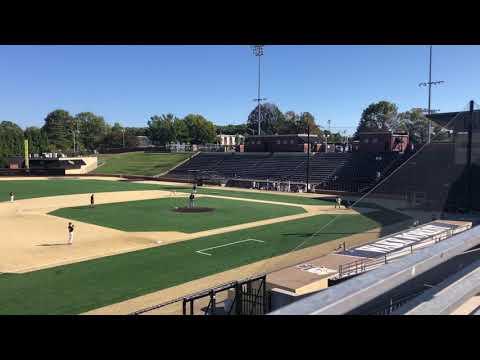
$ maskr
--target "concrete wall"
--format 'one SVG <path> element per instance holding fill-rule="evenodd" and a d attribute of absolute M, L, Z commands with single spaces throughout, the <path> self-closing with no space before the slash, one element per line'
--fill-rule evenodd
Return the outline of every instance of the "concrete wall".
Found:
<path fill-rule="evenodd" d="M 65 171 L 66 175 L 86 174 L 96 169 L 98 165 L 98 158 L 96 157 L 83 157 L 79 158 L 66 158 L 66 160 L 82 160 L 87 164 L 83 166 L 79 169 L 70 169 Z"/>

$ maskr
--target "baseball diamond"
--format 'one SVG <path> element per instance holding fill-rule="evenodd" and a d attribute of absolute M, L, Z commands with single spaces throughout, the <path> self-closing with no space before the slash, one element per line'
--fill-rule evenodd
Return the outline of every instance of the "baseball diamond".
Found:
<path fill-rule="evenodd" d="M 286 315 L 309 314 L 379 315 L 433 313 L 480 313 L 480 227 L 480 104 L 466 97 L 475 85 L 476 46 L 441 47 L 432 77 L 433 46 L 300 46 L 294 49 L 289 45 L 209 46 L 51 46 L 34 50 L 29 45 L 4 47 L 0 117 L 0 315 L 82 315 L 81 319 L 95 319 L 91 315 Z M 216 332 L 210 332 L 210 341 L 217 342 Z M 449 86 L 440 76 L 449 75 Z"/>
<path fill-rule="evenodd" d="M 385 211 L 374 207 L 355 210 L 349 209 L 335 209 L 333 200 L 328 196 L 298 196 L 205 187 L 198 190 L 198 203 L 216 209 L 214 213 L 183 214 L 170 211 L 176 206 L 186 203 L 190 189 L 182 184 L 143 181 L 125 182 L 118 178 L 83 177 L 75 179 L 58 179 L 38 178 L 34 180 L 0 179 L 0 190 L 13 189 L 18 196 L 13 204 L 6 201 L 0 203 L 0 225 L 5 231 L 0 247 L 0 314 L 77 314 L 89 312 L 112 305 L 212 276 L 221 284 L 224 271 L 251 264 L 254 268 L 258 262 L 324 243 L 332 243 L 356 233 L 367 231 L 365 238 L 370 239 L 378 234 L 368 231 L 405 219 L 404 215 L 391 212 L 385 217 Z M 73 245 L 68 246 L 64 228 L 69 221 L 75 224 Z M 90 193 L 95 193 L 95 208 L 89 208 Z M 67 305 L 62 296 L 67 292 L 71 298 Z M 315 233 L 322 224 L 326 227 L 321 232 Z M 34 299 L 39 296 L 43 298 L 41 303 Z M 174 292 L 177 297 L 186 293 Z"/>

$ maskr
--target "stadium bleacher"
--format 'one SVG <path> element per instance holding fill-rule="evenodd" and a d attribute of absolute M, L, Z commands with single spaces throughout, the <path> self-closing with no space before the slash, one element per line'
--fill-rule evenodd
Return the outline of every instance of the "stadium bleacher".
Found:
<path fill-rule="evenodd" d="M 302 153 L 201 153 L 164 176 L 170 179 L 194 180 L 196 172 L 211 173 L 228 181 L 229 186 L 249 187 L 242 183 L 242 181 L 251 182 L 255 181 L 264 182 L 289 182 L 293 184 L 306 184 L 307 160 L 306 154 Z M 384 176 L 392 169 L 400 164 L 405 156 L 398 153 L 367 154 L 363 153 L 315 153 L 310 156 L 310 170 L 309 181 L 317 189 L 357 192 L 364 190 L 379 180 L 378 173 Z"/>

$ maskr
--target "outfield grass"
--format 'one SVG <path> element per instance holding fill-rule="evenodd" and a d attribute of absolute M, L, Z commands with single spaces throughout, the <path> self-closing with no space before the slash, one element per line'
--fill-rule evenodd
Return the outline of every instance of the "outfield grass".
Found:
<path fill-rule="evenodd" d="M 192 156 L 192 153 L 156 153 L 130 152 L 132 153 L 110 154 L 99 155 L 98 159 L 99 167 L 92 173 L 109 174 L 138 175 L 152 176 L 158 175 L 170 169 L 182 161 Z"/>
<path fill-rule="evenodd" d="M 370 216 L 356 215 L 340 215 L 332 222 L 334 215 L 319 215 L 313 217 L 269 225 L 152 248 L 23 274 L 0 274 L 0 314 L 77 314 L 170 287 L 261 260 L 289 252 L 295 248 L 304 248 L 375 228 L 381 225 Z M 200 254 L 196 251 L 226 245 L 222 247 L 209 250 L 210 256 Z M 250 241 L 232 244 L 247 239 L 256 239 L 264 243 Z"/>
<path fill-rule="evenodd" d="M 122 181 L 98 180 L 54 179 L 47 180 L 18 180 L 0 181 L 0 201 L 8 201 L 10 191 L 15 192 L 15 199 L 22 199 L 75 194 L 123 191 L 146 190 L 176 190 L 177 192 L 190 193 L 191 189 L 191 184 L 182 185 L 148 184 L 134 183 Z M 313 205 L 322 205 L 333 204 L 331 202 L 323 200 L 282 194 L 270 193 L 258 193 L 215 189 L 198 187 L 196 192 L 203 194 L 236 197 L 290 203 L 294 204 Z"/>
<path fill-rule="evenodd" d="M 212 212 L 200 213 L 180 213 L 173 211 L 175 207 L 187 206 L 188 200 L 186 195 L 184 198 L 169 198 L 115 203 L 96 205 L 93 209 L 87 206 L 64 208 L 53 211 L 49 214 L 69 219 L 98 225 L 125 231 L 177 231 L 190 233 L 278 217 L 303 213 L 305 209 L 295 206 L 286 206 L 246 201 L 200 197 L 195 200 L 195 207 L 210 207 L 216 209 Z"/>
<path fill-rule="evenodd" d="M 216 195 L 221 196 L 237 197 L 249 199 L 255 199 L 260 200 L 281 202 L 297 204 L 308 205 L 333 205 L 333 200 L 324 200 L 320 197 L 316 198 L 312 198 L 278 193 L 273 192 L 269 193 L 252 192 L 229 190 L 225 190 L 209 188 L 204 188 L 198 187 L 196 191 L 200 194 Z M 179 191 L 190 191 L 189 187 L 188 190 L 182 189 L 177 190 Z"/>
<path fill-rule="evenodd" d="M 164 188 L 151 184 L 142 184 L 119 181 L 97 180 L 54 179 L 50 180 L 22 180 L 0 181 L 0 201 L 8 201 L 10 191 L 15 192 L 15 199 L 23 199 L 63 195 L 105 192 L 127 191 L 146 190 L 158 190 Z"/>

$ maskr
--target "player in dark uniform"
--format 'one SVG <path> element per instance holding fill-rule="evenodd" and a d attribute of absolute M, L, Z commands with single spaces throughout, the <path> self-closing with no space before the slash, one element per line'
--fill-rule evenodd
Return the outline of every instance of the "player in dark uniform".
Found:
<path fill-rule="evenodd" d="M 94 206 L 94 194 L 92 194 L 90 198 L 90 207 L 93 208 Z"/>
<path fill-rule="evenodd" d="M 73 242 L 73 239 L 74 225 L 70 222 L 69 221 L 68 228 L 68 243 L 70 246 Z"/>
<path fill-rule="evenodd" d="M 192 192 L 189 197 L 189 208 L 193 208 L 194 206 L 194 202 L 195 196 L 193 192 Z"/>

